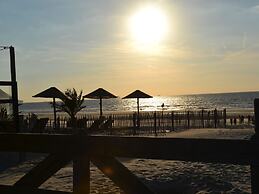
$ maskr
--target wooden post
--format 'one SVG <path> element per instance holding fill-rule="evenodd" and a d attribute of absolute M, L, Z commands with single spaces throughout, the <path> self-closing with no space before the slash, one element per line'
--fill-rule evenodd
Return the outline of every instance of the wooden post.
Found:
<path fill-rule="evenodd" d="M 255 133 L 258 137 L 259 133 L 259 99 L 255 99 L 254 102 L 254 106 L 255 120 Z"/>
<path fill-rule="evenodd" d="M 207 116 L 207 126 L 211 127 L 209 126 L 211 126 L 210 119 L 210 111 L 209 109 Z"/>
<path fill-rule="evenodd" d="M 73 192 L 76 194 L 90 194 L 90 161 L 89 156 L 85 155 L 81 155 L 83 156 L 78 156 L 77 158 L 73 160 Z"/>
<path fill-rule="evenodd" d="M 190 113 L 191 112 L 187 111 L 187 120 L 188 130 L 190 127 Z"/>
<path fill-rule="evenodd" d="M 157 127 L 156 116 L 156 112 L 154 112 L 154 124 L 155 136 L 157 136 Z"/>
<path fill-rule="evenodd" d="M 53 98 L 53 103 L 54 115 L 54 119 L 53 128 L 56 129 L 56 118 L 57 120 L 56 115 L 56 105 L 55 98 Z"/>
<path fill-rule="evenodd" d="M 223 111 L 223 116 L 224 122 L 224 126 L 226 129 L 226 116 L 227 118 L 226 113 L 226 107 Z"/>
<path fill-rule="evenodd" d="M 102 110 L 102 98 L 100 96 L 100 116 L 102 116 L 103 115 Z"/>
<path fill-rule="evenodd" d="M 19 118 L 18 101 L 18 93 L 16 77 L 15 59 L 15 54 L 14 47 L 10 46 L 9 48 L 10 52 L 10 65 L 11 73 L 12 91 L 12 104 L 14 120 L 16 131 L 17 132 L 19 132 Z"/>
<path fill-rule="evenodd" d="M 137 120 L 137 115 L 134 111 L 133 116 L 133 135 L 137 135 L 136 134 L 137 122 L 136 124 Z"/>
<path fill-rule="evenodd" d="M 258 194 L 259 192 L 259 161 L 252 161 L 251 167 L 251 184 L 252 194 Z M 257 143 L 258 145 L 259 139 L 258 137 L 259 133 L 259 99 L 255 99 L 254 101 L 254 105 L 255 121 L 255 133 L 251 139 L 251 141 Z"/>
<path fill-rule="evenodd" d="M 201 110 L 201 115 L 202 127 L 204 128 L 205 127 L 204 124 L 204 109 Z"/>
<path fill-rule="evenodd" d="M 171 114 L 172 126 L 172 130 L 174 130 L 174 112 L 172 110 Z"/>
<path fill-rule="evenodd" d="M 161 128 L 163 132 L 164 130 L 164 119 L 163 114 L 163 110 L 162 108 L 161 117 Z"/>
<path fill-rule="evenodd" d="M 75 157 L 74 156 L 73 165 L 73 193 L 76 194 L 90 194 L 90 156 L 86 154 L 82 154 Z M 83 143 L 84 141 L 82 140 L 88 136 L 78 134 L 79 140 L 79 141 L 83 144 L 78 146 L 80 147 L 84 147 Z"/>
<path fill-rule="evenodd" d="M 217 128 L 217 122 L 218 118 L 217 113 L 217 109 L 215 107 L 214 114 L 214 127 Z"/>

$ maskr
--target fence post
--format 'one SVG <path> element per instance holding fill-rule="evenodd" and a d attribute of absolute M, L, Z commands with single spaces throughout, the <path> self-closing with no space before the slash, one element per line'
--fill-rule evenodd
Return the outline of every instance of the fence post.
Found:
<path fill-rule="evenodd" d="M 214 114 L 214 127 L 217 128 L 217 119 L 218 121 L 217 109 L 215 107 Z"/>
<path fill-rule="evenodd" d="M 205 127 L 204 124 L 204 109 L 201 110 L 201 115 L 202 125 L 203 129 Z"/>
<path fill-rule="evenodd" d="M 224 126 L 226 129 L 226 118 L 227 120 L 226 107 L 223 111 L 223 116 L 224 122 Z"/>
<path fill-rule="evenodd" d="M 156 116 L 156 112 L 154 112 L 154 124 L 155 136 L 157 136 L 157 124 L 156 119 L 157 121 Z"/>
<path fill-rule="evenodd" d="M 207 127 L 210 127 L 211 126 L 210 115 L 210 111 L 209 109 L 207 116 Z"/>
<path fill-rule="evenodd" d="M 171 114 L 172 126 L 172 130 L 176 129 L 174 127 L 174 112 L 172 110 Z"/>
<path fill-rule="evenodd" d="M 251 167 L 251 184 L 252 194 L 256 194 L 259 193 L 259 161 L 252 161 Z M 255 134 L 252 136 L 251 141 L 258 144 L 259 140 L 258 136 L 259 134 L 259 99 L 255 99 L 254 101 L 254 105 L 255 123 Z"/>
<path fill-rule="evenodd" d="M 191 112 L 187 111 L 187 118 L 188 130 L 190 127 L 190 113 Z"/>
<path fill-rule="evenodd" d="M 90 194 L 90 159 L 89 155 L 80 155 L 73 159 L 73 193 L 76 194 Z M 81 139 L 80 137 L 79 141 Z"/>

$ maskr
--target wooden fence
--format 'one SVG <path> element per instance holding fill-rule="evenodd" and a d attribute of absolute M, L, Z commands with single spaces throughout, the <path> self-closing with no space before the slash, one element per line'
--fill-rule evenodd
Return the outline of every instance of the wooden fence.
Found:
<path fill-rule="evenodd" d="M 53 191 L 40 189 L 38 187 L 69 162 L 73 160 L 73 193 L 78 194 L 89 194 L 90 190 L 90 161 L 95 165 L 118 186 L 127 194 L 151 194 L 155 193 L 143 183 L 121 163 L 115 158 L 118 157 L 170 160 L 178 160 L 195 162 L 226 163 L 224 164 L 251 165 L 251 178 L 252 194 L 259 194 L 259 140 L 258 136 L 259 132 L 259 99 L 255 99 L 255 134 L 251 140 L 234 140 L 212 139 L 194 139 L 172 138 L 156 138 L 134 137 L 96 136 L 89 136 L 86 134 L 53 135 L 47 134 L 0 134 L 0 151 L 13 152 L 26 152 L 49 153 L 47 157 L 12 186 L 0 185 L 0 193 L 10 194 L 8 193 L 63 194 L 70 192 Z"/>
<path fill-rule="evenodd" d="M 166 131 L 170 131 L 193 128 L 215 128 L 238 127 L 252 127 L 254 122 L 254 115 L 246 114 L 248 115 L 241 115 L 227 114 L 226 109 L 220 110 L 215 109 L 213 110 L 199 110 L 180 111 L 140 112 L 140 118 L 139 125 L 136 130 L 138 134 L 147 134 L 162 133 Z M 134 113 L 118 113 L 114 114 L 108 114 L 104 116 L 107 118 L 111 118 L 113 122 L 112 123 L 112 129 L 108 132 L 117 135 L 124 134 L 130 134 L 131 130 L 135 128 L 137 124 L 136 115 L 134 118 Z M 99 115 L 93 115 L 82 115 L 77 118 L 77 127 L 79 128 L 86 129 L 90 128 L 93 123 L 99 118 Z M 59 117 L 57 123 L 57 129 L 64 129 L 70 127 L 69 123 L 69 119 L 64 117 Z M 46 128 L 50 130 L 53 126 L 53 120 L 49 119 Z M 30 120 L 31 119 L 27 118 L 27 128 L 30 124 Z"/>

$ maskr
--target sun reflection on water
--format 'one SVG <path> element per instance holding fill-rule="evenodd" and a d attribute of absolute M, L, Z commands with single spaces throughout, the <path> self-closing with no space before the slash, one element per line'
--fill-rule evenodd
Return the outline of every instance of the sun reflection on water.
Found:
<path fill-rule="evenodd" d="M 161 105 L 164 104 L 163 111 L 184 110 L 191 109 L 189 110 L 211 109 L 218 108 L 220 109 L 227 108 L 229 112 L 230 110 L 251 109 L 253 108 L 253 99 L 259 97 L 259 92 L 253 92 L 249 93 L 240 93 L 218 94 L 191 95 L 173 96 L 169 97 L 163 96 L 156 96 L 152 98 L 144 99 L 140 99 L 140 111 L 161 111 L 162 109 Z M 103 100 L 103 111 L 108 113 L 109 112 L 117 113 L 122 112 L 133 112 L 137 111 L 137 99 L 124 99 L 119 98 L 115 99 L 107 99 Z M 22 113 L 37 113 L 52 114 L 53 110 L 51 106 L 48 102 L 43 102 L 39 103 L 25 103 L 19 107 Z M 87 107 L 81 111 L 82 114 L 87 113 L 99 113 L 99 100 L 87 100 L 83 104 Z"/>

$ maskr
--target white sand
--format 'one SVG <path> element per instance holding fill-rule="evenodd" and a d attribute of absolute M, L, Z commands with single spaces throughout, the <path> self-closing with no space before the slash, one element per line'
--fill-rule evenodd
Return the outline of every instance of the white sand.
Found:
<path fill-rule="evenodd" d="M 248 166 L 197 163 L 161 160 L 123 159 L 123 163 L 142 180 L 155 191 L 165 194 L 170 194 L 169 190 L 173 190 L 179 193 L 196 194 L 208 193 L 212 194 L 221 193 L 233 194 L 250 193 L 250 167 Z M 168 133 L 166 137 L 218 138 L 231 139 L 248 139 L 253 133 L 253 129 L 193 129 L 185 131 Z M 68 191 L 72 191 L 72 167 L 71 164 L 62 169 L 40 187 L 48 189 Z M 116 193 L 123 193 L 114 184 L 99 171 L 96 167 L 92 166 L 91 169 L 91 193 L 107 193 L 111 194 Z M 0 184 L 12 184 L 17 180 L 34 165 L 36 161 L 31 161 L 12 168 L 8 169 L 0 174 Z"/>
<path fill-rule="evenodd" d="M 205 128 L 201 129 L 194 129 L 177 132 L 173 132 L 167 133 L 166 137 L 187 138 L 202 138 L 221 139 L 249 139 L 254 133 L 254 129 L 251 128 L 247 129 L 235 129 L 221 128 L 217 129 L 209 128 Z"/>

